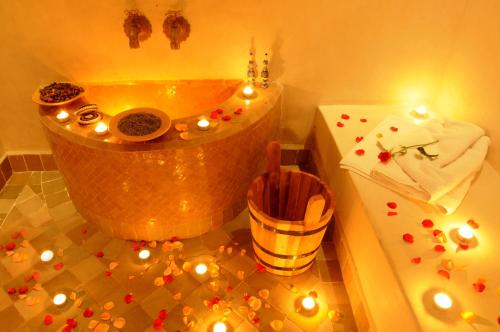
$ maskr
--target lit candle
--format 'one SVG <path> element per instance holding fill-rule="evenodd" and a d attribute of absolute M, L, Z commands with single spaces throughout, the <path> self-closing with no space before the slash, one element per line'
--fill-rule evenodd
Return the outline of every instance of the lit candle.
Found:
<path fill-rule="evenodd" d="M 422 105 L 416 107 L 411 113 L 412 116 L 418 119 L 424 119 L 428 118 L 430 114 L 429 113 L 427 110 L 426 106 Z"/>
<path fill-rule="evenodd" d="M 53 298 L 53 303 L 57 306 L 59 306 L 65 303 L 66 301 L 66 295 L 62 293 L 57 293 Z"/>
<path fill-rule="evenodd" d="M 56 115 L 57 121 L 63 123 L 69 120 L 69 113 L 64 110 L 62 110 Z"/>
<path fill-rule="evenodd" d="M 210 123 L 207 119 L 201 118 L 197 123 L 197 125 L 199 129 L 204 131 L 209 129 L 210 125 Z"/>
<path fill-rule="evenodd" d="M 461 240 L 466 241 L 471 240 L 474 236 L 474 231 L 470 226 L 466 225 L 464 225 L 458 229 L 458 233 Z"/>
<path fill-rule="evenodd" d="M 42 252 L 40 256 L 41 261 L 46 262 L 48 262 L 52 260 L 54 256 L 54 252 L 51 250 L 46 250 Z"/>
<path fill-rule="evenodd" d="M 195 272 L 200 275 L 204 275 L 207 271 L 207 265 L 203 263 L 199 263 L 195 268 Z"/>
<path fill-rule="evenodd" d="M 252 86 L 251 85 L 247 85 L 243 88 L 242 92 L 244 96 L 249 98 L 254 96 L 254 90 Z"/>
<path fill-rule="evenodd" d="M 316 303 L 315 299 L 311 296 L 306 296 L 302 301 L 302 307 L 307 310 L 311 310 L 315 308 L 316 304 Z"/>
<path fill-rule="evenodd" d="M 227 330 L 226 324 L 223 322 L 216 322 L 213 326 L 213 332 L 226 332 Z"/>
<path fill-rule="evenodd" d="M 148 249 L 144 249 L 142 250 L 138 253 L 138 257 L 142 260 L 147 260 L 150 256 L 150 251 Z"/>
<path fill-rule="evenodd" d="M 447 294 L 443 292 L 439 292 L 434 295 L 434 302 L 439 309 L 443 309 L 446 310 L 451 308 L 453 304 L 453 302 L 450 296 Z"/>
<path fill-rule="evenodd" d="M 96 126 L 94 130 L 96 134 L 101 136 L 107 134 L 108 130 L 108 126 L 103 122 L 99 122 Z"/>

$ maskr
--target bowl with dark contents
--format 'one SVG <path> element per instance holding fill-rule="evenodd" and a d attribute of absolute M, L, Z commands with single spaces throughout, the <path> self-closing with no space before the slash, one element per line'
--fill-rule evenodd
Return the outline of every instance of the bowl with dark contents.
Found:
<path fill-rule="evenodd" d="M 151 108 L 135 108 L 120 113 L 112 118 L 109 124 L 109 129 L 112 134 L 117 137 L 124 140 L 134 142 L 140 142 L 154 139 L 166 133 L 170 127 L 171 121 L 167 114 L 160 110 Z"/>
<path fill-rule="evenodd" d="M 82 97 L 86 92 L 84 87 L 72 83 L 66 82 L 54 82 L 47 85 L 42 86 L 35 91 L 32 96 L 32 100 L 36 103 L 40 105 L 49 106 L 58 106 L 68 104 Z"/>

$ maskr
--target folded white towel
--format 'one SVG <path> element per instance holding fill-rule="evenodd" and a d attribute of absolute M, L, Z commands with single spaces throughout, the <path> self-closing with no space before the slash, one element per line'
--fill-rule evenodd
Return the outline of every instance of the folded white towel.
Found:
<path fill-rule="evenodd" d="M 483 136 L 483 130 L 475 125 L 462 122 L 432 120 L 421 126 L 417 126 L 410 120 L 402 117 L 390 116 L 384 120 L 350 152 L 345 157 L 341 162 L 341 167 L 351 170 L 369 178 L 391 189 L 413 198 L 426 201 L 437 206 L 447 213 L 454 212 L 465 196 L 476 173 L 480 168 L 486 155 L 489 143 L 489 137 Z M 438 159 L 430 160 L 424 157 L 415 149 L 409 149 L 406 155 L 396 157 L 384 164 L 378 161 L 377 155 L 380 151 L 377 141 L 387 149 L 399 150 L 401 145 L 407 146 L 430 143 L 437 140 L 438 142 L 425 147 L 426 154 L 439 154 Z M 361 157 L 356 154 L 357 149 L 363 149 L 366 153 Z M 392 127 L 399 128 L 396 132 L 389 129 Z"/>

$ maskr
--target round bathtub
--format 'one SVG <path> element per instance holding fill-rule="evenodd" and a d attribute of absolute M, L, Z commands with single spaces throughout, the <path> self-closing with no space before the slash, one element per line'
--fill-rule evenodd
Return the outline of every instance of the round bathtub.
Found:
<path fill-rule="evenodd" d="M 66 183 L 69 194 L 76 208 L 83 217 L 114 237 L 137 240 L 165 240 L 173 237 L 184 238 L 194 237 L 216 228 L 233 218 L 245 208 L 245 195 L 252 180 L 263 170 L 266 144 L 278 136 L 281 105 L 281 86 L 273 85 L 266 90 L 256 88 L 257 96 L 249 101 L 241 96 L 242 82 L 233 80 L 200 80 L 194 81 L 140 82 L 124 84 L 88 84 L 85 98 L 63 107 L 41 107 L 39 113 L 58 167 Z M 95 125 L 81 126 L 75 121 L 74 111 L 80 106 L 87 103 L 96 103 L 104 114 L 103 122 L 108 122 L 112 115 L 133 107 L 153 107 L 165 111 L 172 120 L 172 126 L 166 134 L 152 141 L 141 143 L 125 142 L 111 135 L 97 136 L 94 132 Z M 219 125 L 207 131 L 199 131 L 196 124 L 200 115 L 206 115 L 219 108 L 232 118 L 228 121 L 217 120 Z M 184 123 L 188 125 L 189 140 L 183 140 L 174 128 L 177 123 Z M 54 116 L 63 108 L 70 114 L 70 122 L 60 124 Z M 243 109 L 242 114 L 234 114 L 235 109 Z"/>

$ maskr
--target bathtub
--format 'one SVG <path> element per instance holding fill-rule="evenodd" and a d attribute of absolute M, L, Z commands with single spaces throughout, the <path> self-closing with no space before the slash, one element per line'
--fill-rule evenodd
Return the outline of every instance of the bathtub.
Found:
<path fill-rule="evenodd" d="M 63 107 L 40 107 L 39 112 L 41 121 L 58 167 L 66 184 L 70 196 L 77 210 L 83 217 L 114 237 L 136 240 L 165 240 L 173 237 L 184 238 L 194 237 L 217 228 L 240 213 L 246 206 L 246 193 L 253 178 L 264 170 L 266 145 L 278 136 L 281 107 L 281 86 L 273 85 L 267 89 L 256 89 L 256 98 L 246 100 L 241 94 L 242 82 L 235 80 L 197 80 L 193 81 L 177 81 L 86 84 L 86 97 Z M 123 141 L 111 135 L 99 136 L 94 133 L 95 125 L 81 126 L 75 121 L 74 111 L 85 103 L 96 103 L 104 114 L 103 121 L 108 122 L 113 115 L 130 108 L 139 107 L 152 107 L 165 111 L 172 120 L 172 126 L 166 134 L 152 141 L 137 143 Z M 230 121 L 220 121 L 217 126 L 207 131 L 198 130 L 196 124 L 200 116 L 219 108 L 232 117 Z M 179 123 L 187 123 L 191 140 L 182 140 L 174 126 Z M 70 114 L 70 122 L 60 124 L 54 116 L 63 108 Z M 244 109 L 240 116 L 233 113 L 238 107 Z"/>

